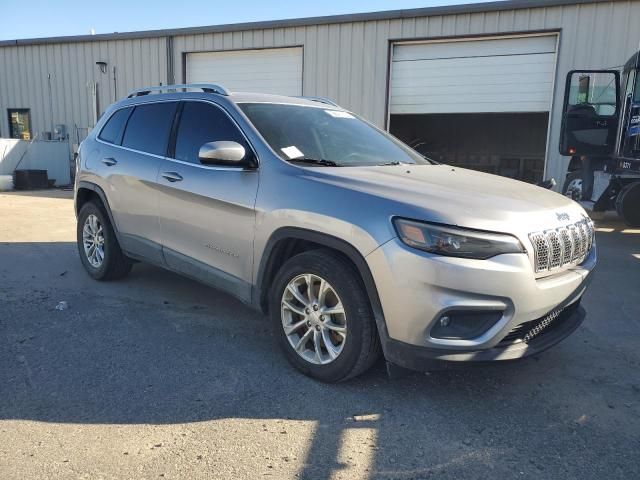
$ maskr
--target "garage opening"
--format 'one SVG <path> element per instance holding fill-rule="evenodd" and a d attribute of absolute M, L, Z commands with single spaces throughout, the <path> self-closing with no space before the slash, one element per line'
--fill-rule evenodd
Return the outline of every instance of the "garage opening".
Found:
<path fill-rule="evenodd" d="M 556 35 L 483 39 L 456 41 L 404 43 L 393 45 L 390 88 L 390 108 L 389 131 L 421 153 L 440 162 L 501 175 L 530 182 L 537 182 L 543 179 L 549 118 L 555 67 Z"/>
<path fill-rule="evenodd" d="M 439 162 L 522 180 L 533 183 L 541 181 L 543 176 L 547 133 L 549 118 L 547 113 L 473 113 L 465 114 L 392 115 L 390 132 L 415 149 L 420 153 Z"/>

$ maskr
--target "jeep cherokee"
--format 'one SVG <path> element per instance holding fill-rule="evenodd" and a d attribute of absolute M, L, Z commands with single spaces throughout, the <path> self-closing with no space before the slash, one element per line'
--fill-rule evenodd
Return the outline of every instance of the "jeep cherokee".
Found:
<path fill-rule="evenodd" d="M 508 360 L 535 354 L 562 340 L 578 327 L 586 314 L 579 304 L 597 260 L 593 224 L 579 205 L 564 196 L 526 183 L 433 162 L 352 113 L 324 99 L 230 92 L 215 84 L 147 87 L 110 106 L 80 148 L 75 185 L 78 251 L 86 271 L 97 281 L 125 277 L 135 260 L 152 263 L 226 291 L 268 315 L 287 360 L 307 375 L 329 382 L 351 378 L 367 370 L 382 353 L 390 364 L 417 370 L 431 368 L 435 363 Z"/>

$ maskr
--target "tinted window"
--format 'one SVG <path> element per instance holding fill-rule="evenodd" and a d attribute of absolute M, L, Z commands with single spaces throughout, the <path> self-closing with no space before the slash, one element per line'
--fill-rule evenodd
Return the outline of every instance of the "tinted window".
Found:
<path fill-rule="evenodd" d="M 169 136 L 177 103 L 174 102 L 170 103 L 156 103 L 136 106 L 127 124 L 122 145 L 134 149 L 158 155 L 165 155 Z"/>
<path fill-rule="evenodd" d="M 181 116 L 176 139 L 175 154 L 176 159 L 195 163 L 199 163 L 198 153 L 201 146 L 208 142 L 221 141 L 234 141 L 240 143 L 249 152 L 248 145 L 240 131 L 230 118 L 219 108 L 207 103 L 199 102 L 185 102 Z"/>
<path fill-rule="evenodd" d="M 104 141 L 119 145 L 121 142 L 126 122 L 131 112 L 132 108 L 126 108 L 117 111 L 112 115 L 103 128 L 100 133 L 99 138 Z"/>

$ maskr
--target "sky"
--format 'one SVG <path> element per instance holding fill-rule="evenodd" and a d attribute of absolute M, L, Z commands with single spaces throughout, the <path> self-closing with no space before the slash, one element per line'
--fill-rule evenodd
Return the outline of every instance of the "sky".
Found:
<path fill-rule="evenodd" d="M 92 29 L 98 34 L 105 33 L 199 26 L 352 13 L 471 3 L 480 3 L 488 0 L 324 0 L 318 1 L 238 0 L 234 1 L 204 0 L 156 0 L 143 2 L 132 0 L 30 0 L 27 4 L 13 0 L 0 0 L 0 15 L 2 26 L 0 30 L 0 40 L 90 34 Z"/>

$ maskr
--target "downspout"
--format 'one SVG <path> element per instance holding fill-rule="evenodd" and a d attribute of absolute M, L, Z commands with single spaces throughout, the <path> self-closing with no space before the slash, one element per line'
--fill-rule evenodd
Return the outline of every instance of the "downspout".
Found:
<path fill-rule="evenodd" d="M 47 74 L 48 84 L 49 103 L 50 111 L 50 132 L 52 139 L 53 137 L 54 128 L 53 113 L 53 104 L 52 95 L 51 74 L 49 73 Z"/>
<path fill-rule="evenodd" d="M 114 94 L 114 102 L 118 101 L 117 88 L 116 67 L 114 65 L 113 70 L 113 76 Z"/>

